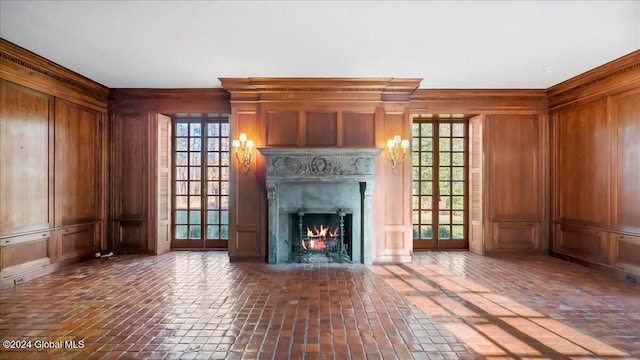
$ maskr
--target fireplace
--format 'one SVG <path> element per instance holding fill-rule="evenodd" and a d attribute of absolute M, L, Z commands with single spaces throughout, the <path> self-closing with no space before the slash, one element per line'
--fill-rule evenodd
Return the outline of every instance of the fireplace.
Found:
<path fill-rule="evenodd" d="M 372 256 L 371 239 L 372 209 L 373 190 L 375 182 L 375 159 L 382 149 L 364 149 L 342 148 L 329 149 L 279 148 L 262 148 L 258 150 L 267 158 L 266 184 L 268 199 L 269 223 L 268 246 L 268 262 L 273 264 L 297 261 L 306 256 L 315 256 L 324 251 L 317 249 L 304 249 L 298 226 L 298 213 L 305 213 L 302 220 L 310 214 L 337 214 L 344 213 L 345 228 L 347 239 L 342 245 L 346 245 L 348 258 L 341 252 L 339 259 L 335 253 L 328 256 L 333 262 L 348 261 L 370 264 Z M 302 248 L 301 252 L 308 255 L 301 256 L 295 252 L 298 245 Z M 333 226 L 325 222 L 324 226 Z M 324 246 L 333 244 L 325 242 Z"/>
<path fill-rule="evenodd" d="M 336 213 L 307 213 L 301 209 L 296 214 L 290 214 L 289 240 L 291 238 L 291 255 L 290 262 L 304 263 L 325 262 L 350 263 L 352 256 L 352 216 L 341 209 Z"/>

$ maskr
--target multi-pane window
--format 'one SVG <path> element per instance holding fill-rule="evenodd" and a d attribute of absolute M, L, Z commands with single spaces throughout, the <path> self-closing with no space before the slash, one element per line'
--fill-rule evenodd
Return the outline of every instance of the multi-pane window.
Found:
<path fill-rule="evenodd" d="M 215 240 L 227 240 L 229 235 L 228 219 L 229 215 L 229 124 L 227 115 L 194 118 L 186 117 L 174 117 L 174 202 L 174 239 L 177 247 L 215 247 Z"/>
<path fill-rule="evenodd" d="M 450 247 L 459 247 L 454 240 L 460 240 L 465 241 L 466 189 L 466 122 L 463 115 L 442 114 L 438 115 L 428 114 L 414 117 L 412 128 L 412 152 L 413 236 L 414 240 L 434 240 L 424 246 L 429 247 L 445 248 Z"/>

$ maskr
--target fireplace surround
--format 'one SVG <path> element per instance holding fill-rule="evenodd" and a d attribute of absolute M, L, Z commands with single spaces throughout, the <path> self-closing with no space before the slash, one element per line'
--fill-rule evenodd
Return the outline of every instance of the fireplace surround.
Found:
<path fill-rule="evenodd" d="M 298 240 L 290 225 L 290 215 L 301 211 L 305 213 L 337 213 L 341 211 L 349 214 L 352 222 L 351 237 L 351 261 L 367 264 L 372 263 L 372 238 L 371 234 L 373 191 L 375 183 L 375 160 L 382 150 L 377 148 L 262 148 L 258 149 L 266 158 L 266 184 L 268 200 L 268 263 L 273 264 L 291 262 L 293 242 Z"/>

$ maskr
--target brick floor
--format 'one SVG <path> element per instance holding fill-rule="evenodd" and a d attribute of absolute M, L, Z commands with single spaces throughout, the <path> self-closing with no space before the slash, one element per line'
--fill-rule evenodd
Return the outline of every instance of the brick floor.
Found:
<path fill-rule="evenodd" d="M 387 359 L 547 359 L 629 359 L 640 356 L 640 286 L 609 277 L 594 270 L 545 256 L 524 256 L 505 258 L 480 257 L 466 252 L 422 252 L 414 254 L 414 263 L 370 266 L 329 264 L 279 265 L 248 263 L 230 263 L 224 252 L 174 252 L 157 257 L 129 256 L 93 260 L 0 292 L 0 339 L 21 340 L 27 349 L 0 349 L 1 359 Z M 63 347 L 43 349 L 43 345 Z"/>

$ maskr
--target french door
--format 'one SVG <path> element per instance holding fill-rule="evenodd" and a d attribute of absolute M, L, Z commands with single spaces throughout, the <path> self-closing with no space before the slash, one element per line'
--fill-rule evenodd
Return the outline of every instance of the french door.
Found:
<path fill-rule="evenodd" d="M 173 117 L 174 135 L 173 167 L 174 171 L 173 191 L 172 248 L 177 249 L 227 248 L 229 229 L 228 223 L 229 213 L 229 124 L 227 115 L 213 116 L 193 116 Z"/>
<path fill-rule="evenodd" d="M 414 117 L 412 125 L 412 210 L 414 249 L 460 249 L 468 247 L 467 232 L 467 209 L 468 205 L 467 188 L 467 122 L 463 114 L 427 114 Z"/>

